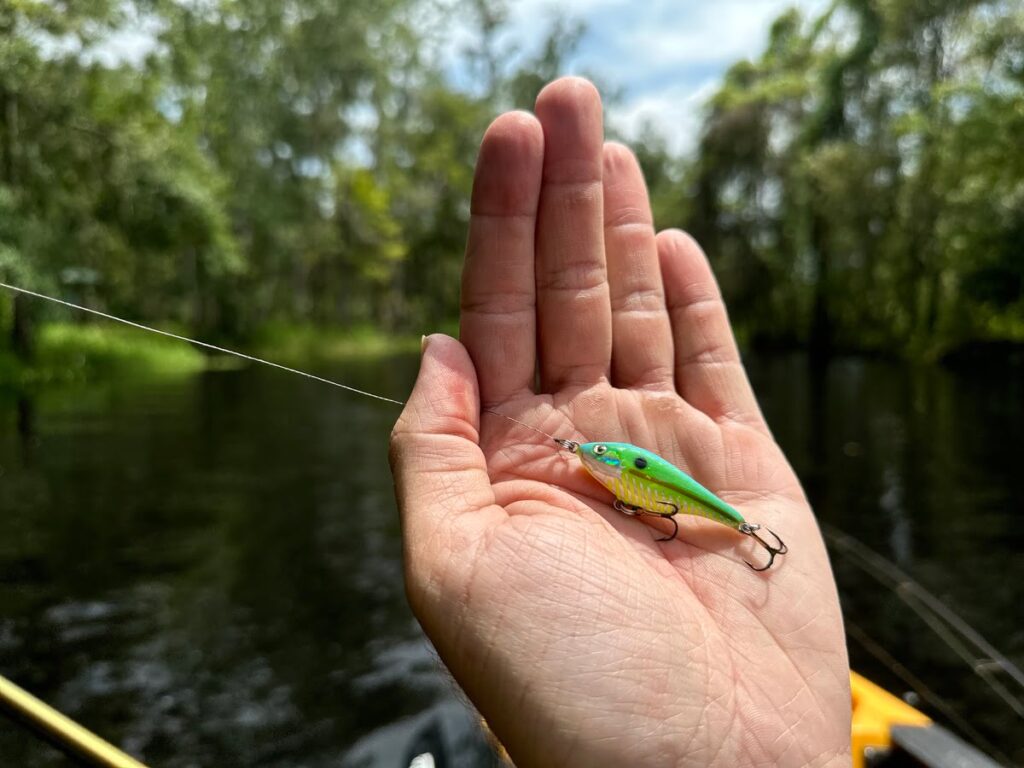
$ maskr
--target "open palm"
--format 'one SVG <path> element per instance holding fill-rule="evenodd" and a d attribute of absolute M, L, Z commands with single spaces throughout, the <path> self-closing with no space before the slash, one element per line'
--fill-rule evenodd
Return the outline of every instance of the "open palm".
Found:
<path fill-rule="evenodd" d="M 413 609 L 448 667 L 520 766 L 820 766 L 849 764 L 848 668 L 836 590 L 819 532 L 801 488 L 760 414 L 741 364 L 714 278 L 700 248 L 682 232 L 655 233 L 638 163 L 624 146 L 603 143 L 600 97 L 586 81 L 563 78 L 541 92 L 534 116 L 515 112 L 497 119 L 484 137 L 477 168 L 463 288 L 462 343 L 440 335 L 428 338 L 416 388 L 393 435 L 393 457 L 405 537 L 408 590 Z M 657 542 L 671 524 L 623 516 L 611 508 L 612 497 L 550 440 L 481 408 L 492 408 L 560 438 L 631 442 L 673 461 L 756 523 L 767 525 L 785 539 L 790 551 L 765 573 L 754 573 L 742 561 L 764 562 L 765 553 L 730 528 L 682 516 L 678 540 Z"/>

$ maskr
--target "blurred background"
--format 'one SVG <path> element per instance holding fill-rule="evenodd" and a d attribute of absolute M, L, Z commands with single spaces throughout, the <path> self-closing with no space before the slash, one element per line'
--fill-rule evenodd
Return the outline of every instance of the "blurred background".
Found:
<path fill-rule="evenodd" d="M 1024 664 L 1024 472 L 1024 8 L 1009 0 L 740 0 L 681 2 L 439 0 L 0 0 L 0 280 L 264 356 L 402 400 L 411 386 L 421 332 L 454 329 L 473 163 L 482 131 L 498 111 L 530 107 L 540 87 L 562 73 L 589 75 L 605 94 L 609 135 L 631 143 L 646 173 L 658 228 L 681 226 L 700 239 L 715 266 L 765 413 L 829 530 L 855 667 L 1007 764 L 1024 764 L 1024 691 L 984 654 L 934 630 L 934 616 L 894 588 L 909 574 L 1018 664 Z M 0 294 L 0 671 L 142 757 L 159 765 L 403 766 L 424 744 L 456 765 L 486 765 L 488 750 L 405 606 L 386 444 L 395 409 L 271 371 L 237 367 L 181 345 Z M 62 757 L 0 720 L 0 763 L 33 767 L 62 764 Z M 901 570 L 887 578 L 842 531 Z"/>

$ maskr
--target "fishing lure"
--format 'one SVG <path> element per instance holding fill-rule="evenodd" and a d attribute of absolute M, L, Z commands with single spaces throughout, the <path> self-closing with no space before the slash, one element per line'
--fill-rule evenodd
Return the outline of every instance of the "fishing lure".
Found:
<path fill-rule="evenodd" d="M 615 495 L 614 509 L 631 516 L 655 516 L 669 519 L 674 525 L 673 534 L 658 541 L 673 540 L 678 533 L 677 513 L 701 516 L 730 527 L 756 540 L 770 555 L 769 563 L 759 568 L 745 560 L 746 564 L 755 571 L 765 571 L 773 565 L 776 556 L 786 554 L 789 548 L 772 530 L 765 528 L 778 542 L 774 547 L 757 534 L 761 526 L 746 522 L 740 513 L 680 469 L 656 454 L 628 443 L 606 442 L 584 443 L 557 437 L 491 408 L 484 408 L 487 412 L 528 428 L 551 439 L 561 447 L 577 455 L 588 473 Z M 256 357 L 141 324 L 57 298 L 1 282 L 0 288 L 57 304 L 142 330 L 192 344 L 213 351 L 234 356 L 308 378 L 368 397 L 402 406 L 404 402 L 360 389 Z"/>
<path fill-rule="evenodd" d="M 764 571 L 772 566 L 776 557 L 788 553 L 788 547 L 772 530 L 765 528 L 777 541 L 774 547 L 758 535 L 761 526 L 747 522 L 740 512 L 677 467 L 658 455 L 629 443 L 613 442 L 594 442 L 584 443 L 558 438 L 551 438 L 562 447 L 578 456 L 582 465 L 590 475 L 615 495 L 614 509 L 631 516 L 653 516 L 669 519 L 674 525 L 673 534 L 657 539 L 662 542 L 674 539 L 678 533 L 677 513 L 703 517 L 727 526 L 756 540 L 769 554 L 768 564 L 758 568 L 748 561 L 743 561 L 754 571 Z"/>

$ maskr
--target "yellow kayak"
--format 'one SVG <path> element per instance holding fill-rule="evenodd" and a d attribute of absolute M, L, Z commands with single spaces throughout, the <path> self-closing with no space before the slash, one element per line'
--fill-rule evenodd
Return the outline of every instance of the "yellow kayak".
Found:
<path fill-rule="evenodd" d="M 851 745 L 854 768 L 883 768 L 888 765 L 899 766 L 915 765 L 930 768 L 999 768 L 998 764 L 950 732 L 935 723 L 926 715 L 862 676 L 852 671 L 850 677 L 852 701 Z"/>

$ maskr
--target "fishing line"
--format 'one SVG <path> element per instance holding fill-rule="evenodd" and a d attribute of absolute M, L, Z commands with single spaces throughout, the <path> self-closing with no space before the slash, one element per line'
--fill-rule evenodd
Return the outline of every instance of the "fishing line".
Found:
<path fill-rule="evenodd" d="M 0 286 L 9 290 L 90 314 L 140 330 L 145 331 L 278 369 L 374 399 L 403 406 L 403 402 L 324 378 L 293 368 L 149 326 L 48 295 L 0 282 Z M 756 567 L 748 561 L 743 562 L 756 571 L 764 571 L 771 567 L 777 555 L 785 555 L 788 549 L 781 538 L 772 531 L 766 529 L 777 541 L 773 546 L 756 533 L 762 526 L 747 523 L 731 506 L 719 521 L 734 528 L 740 533 L 750 537 L 771 556 L 764 567 Z M 560 448 L 582 456 L 580 441 L 557 437 L 526 423 L 491 408 L 482 408 L 482 411 L 502 417 L 508 421 L 525 427 L 552 440 Z M 614 488 L 584 462 L 584 466 L 592 476 L 616 494 L 615 509 L 629 515 L 638 515 L 644 512 L 641 507 L 631 503 L 625 503 L 619 494 L 620 489 Z M 673 533 L 657 541 L 666 541 L 675 538 L 678 531 L 678 522 L 673 518 L 681 509 L 680 505 L 670 501 L 664 501 L 661 511 L 647 513 L 667 518 L 673 523 Z M 693 481 L 688 475 L 676 469 L 684 484 Z M 640 457 L 638 467 L 647 466 L 645 457 Z M 607 446 L 597 446 L 606 451 Z M 643 450 L 633 447 L 637 452 Z"/>
<path fill-rule="evenodd" d="M 17 293 L 33 297 L 87 313 L 134 328 L 187 343 L 216 352 L 233 356 L 291 373 L 345 390 L 382 401 L 404 406 L 404 402 L 362 390 L 306 372 L 256 357 L 170 332 L 118 317 L 101 311 L 76 304 L 71 302 L 0 282 L 0 286 Z"/>
<path fill-rule="evenodd" d="M 527 428 L 552 440 L 563 448 L 574 452 L 579 447 L 580 442 L 557 437 L 526 423 L 490 408 L 484 408 L 483 411 L 489 413 L 500 416 L 510 421 Z"/>
<path fill-rule="evenodd" d="M 59 749 L 73 756 L 84 756 L 100 765 L 146 768 L 139 763 L 77 724 L 69 720 L 0 676 L 0 710 L 9 709 L 16 714 L 21 715 L 50 738 Z M 406 405 L 403 401 L 377 394 L 271 361 L 126 319 L 92 308 L 6 283 L 0 281 L 0 287 L 14 293 L 42 300 L 133 328 L 276 369 L 380 401 L 400 406 Z M 496 415 L 550 439 L 563 448 L 575 451 L 579 443 L 552 435 L 529 424 L 490 408 L 482 408 L 484 412 Z"/>
<path fill-rule="evenodd" d="M 228 355 L 297 375 L 344 390 L 395 405 L 404 406 L 405 402 L 363 390 L 284 365 L 250 355 L 122 318 L 108 313 L 44 294 L 1 282 L 0 287 L 16 293 L 32 297 L 86 313 L 140 330 L 190 344 L 219 353 Z M 579 444 L 575 441 L 556 437 L 539 429 L 491 408 L 484 408 L 483 411 L 499 416 L 549 438 L 562 447 L 573 451 Z"/>

